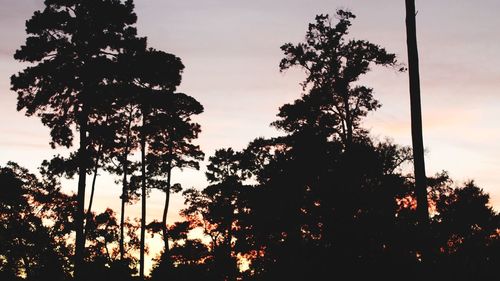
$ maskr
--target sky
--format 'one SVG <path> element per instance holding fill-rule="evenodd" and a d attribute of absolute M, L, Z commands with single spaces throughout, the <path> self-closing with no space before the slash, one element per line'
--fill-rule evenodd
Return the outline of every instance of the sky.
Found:
<path fill-rule="evenodd" d="M 147 37 L 150 46 L 179 56 L 186 67 L 179 90 L 194 97 L 204 105 L 205 112 L 195 119 L 202 125 L 202 132 L 197 142 L 208 157 L 218 148 L 232 147 L 240 150 L 256 137 L 270 137 L 279 133 L 268 125 L 276 119 L 279 107 L 299 97 L 303 93 L 299 84 L 306 76 L 299 70 L 290 70 L 280 74 L 278 64 L 283 55 L 279 47 L 288 42 L 297 43 L 303 40 L 308 23 L 313 21 L 316 14 L 334 14 L 337 8 L 347 8 L 357 16 L 350 31 L 350 38 L 365 39 L 382 46 L 397 55 L 400 62 L 407 63 L 404 1 L 399 0 L 255 0 L 251 1 L 235 0 L 135 0 L 138 34 Z M 500 119 L 497 115 L 500 105 L 500 18 L 497 13 L 500 9 L 499 0 L 417 0 L 417 26 L 421 73 L 422 105 L 426 167 L 428 176 L 445 169 L 458 184 L 472 179 L 492 196 L 492 205 L 500 211 Z M 50 159 L 53 154 L 68 152 L 61 149 L 52 150 L 49 145 L 49 132 L 36 117 L 25 117 L 23 112 L 16 112 L 16 95 L 10 89 L 10 76 L 26 66 L 14 60 L 13 55 L 26 39 L 24 23 L 35 11 L 43 7 L 43 0 L 0 0 L 0 106 L 0 166 L 12 160 L 35 172 L 43 159 Z M 382 103 L 382 108 L 368 116 L 364 124 L 375 138 L 382 140 L 388 138 L 401 145 L 411 145 L 408 76 L 392 69 L 374 68 L 372 72 L 361 79 L 360 83 L 374 88 L 375 97 Z M 104 174 L 97 180 L 95 210 L 100 211 L 109 206 L 118 211 L 120 188 L 113 183 L 113 177 Z M 173 181 L 181 183 L 185 188 L 206 186 L 203 169 L 196 171 L 187 170 L 173 172 Z M 148 200 L 148 220 L 160 219 L 163 206 L 163 194 L 154 192 Z M 169 220 L 175 220 L 183 202 L 178 196 L 173 199 Z M 76 191 L 76 181 L 64 181 L 65 191 Z M 139 205 L 128 208 L 130 217 L 139 216 Z"/>

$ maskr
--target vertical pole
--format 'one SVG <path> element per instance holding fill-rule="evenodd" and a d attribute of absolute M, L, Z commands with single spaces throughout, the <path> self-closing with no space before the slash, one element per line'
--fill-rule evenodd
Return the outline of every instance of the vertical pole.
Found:
<path fill-rule="evenodd" d="M 429 236 L 429 217 L 427 191 L 427 183 L 425 171 L 424 148 L 423 142 L 422 121 L 419 73 L 419 64 L 416 33 L 416 23 L 415 0 L 406 0 L 406 20 L 407 42 L 409 71 L 411 114 L 411 125 L 415 181 L 415 191 L 417 202 L 418 241 L 416 241 L 420 256 L 420 260 L 423 261 L 423 271 L 421 271 L 421 278 L 426 278 L 430 251 L 428 238 Z"/>
<path fill-rule="evenodd" d="M 406 21 L 407 37 L 408 57 L 409 69 L 410 91 L 411 113 L 411 124 L 415 179 L 417 202 L 417 211 L 420 224 L 427 224 L 429 219 L 427 195 L 427 189 L 425 169 L 422 124 L 421 102 L 420 93 L 419 63 L 418 54 L 416 33 L 415 6 L 414 0 L 406 0 Z"/>

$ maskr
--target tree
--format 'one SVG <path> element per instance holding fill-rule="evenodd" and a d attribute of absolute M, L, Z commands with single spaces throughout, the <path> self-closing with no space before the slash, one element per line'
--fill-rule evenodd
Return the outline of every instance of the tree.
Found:
<path fill-rule="evenodd" d="M 87 253 L 87 260 L 85 274 L 90 279 L 95 279 L 95 276 L 100 276 L 101 279 L 104 278 L 124 280 L 131 280 L 133 275 L 137 271 L 132 267 L 138 260 L 130 253 L 139 248 L 139 240 L 136 235 L 139 225 L 135 223 L 125 222 L 128 230 L 128 234 L 130 241 L 123 246 L 128 248 L 128 252 L 125 257 L 121 257 L 119 247 L 120 227 L 118 223 L 114 211 L 108 208 L 103 212 L 99 214 L 92 214 L 88 222 L 88 232 L 87 236 L 90 243 Z"/>
<path fill-rule="evenodd" d="M 416 29 L 416 21 L 415 0 L 406 0 L 406 21 L 407 43 L 410 89 L 411 121 L 412 142 L 414 162 L 415 186 L 416 194 L 418 203 L 417 208 L 419 223 L 421 226 L 422 236 L 427 236 L 429 217 L 427 191 L 427 187 L 425 170 L 424 151 L 422 127 L 422 119 L 420 94 L 419 68 Z M 423 255 L 428 254 L 425 243 L 425 237 L 421 237 Z"/>
<path fill-rule="evenodd" d="M 327 141 L 322 137 L 318 137 L 309 131 L 269 140 L 257 139 L 248 146 L 244 163 L 257 182 L 250 191 L 239 195 L 237 204 L 245 206 L 245 216 L 238 215 L 238 232 L 244 232 L 244 238 L 236 241 L 245 241 L 245 252 L 251 263 L 249 273 L 257 280 L 287 279 L 292 280 L 319 279 L 323 276 L 343 276 L 348 273 L 355 280 L 361 280 L 365 269 L 375 276 L 374 270 L 389 274 L 390 255 L 399 248 L 396 223 L 397 197 L 406 190 L 405 178 L 399 174 L 399 167 L 411 158 L 409 150 L 387 142 L 373 144 L 369 141 L 354 143 L 348 155 L 343 152 L 342 145 L 338 140 Z"/>
<path fill-rule="evenodd" d="M 500 216 L 490 205 L 490 197 L 472 181 L 457 187 L 452 187 L 453 182 L 444 174 L 438 186 L 433 178 L 429 180 L 430 184 L 429 200 L 435 211 L 435 215 L 430 219 L 430 227 L 433 239 L 428 242 L 433 243 L 428 246 L 439 250 L 436 257 L 432 257 L 434 262 L 440 266 L 438 274 L 449 276 L 455 280 L 470 280 L 476 278 L 486 280 L 494 278 L 494 269 L 500 260 L 498 253 L 498 243 L 500 239 Z"/>
<path fill-rule="evenodd" d="M 111 110 L 112 114 L 108 116 L 110 128 L 114 133 L 111 141 L 107 164 L 105 170 L 122 177 L 116 182 L 121 182 L 122 192 L 120 196 L 121 201 L 120 216 L 120 254 L 121 260 L 125 255 L 125 208 L 126 204 L 132 202 L 137 197 L 136 190 L 131 190 L 129 182 L 129 178 L 138 168 L 137 162 L 129 160 L 129 156 L 135 152 L 139 145 L 138 135 L 138 131 L 133 129 L 140 121 L 140 116 L 139 105 L 137 101 L 138 90 L 134 80 L 139 74 L 131 70 L 137 66 L 137 59 L 146 49 L 146 42 L 145 38 L 139 38 L 137 42 L 136 46 L 127 52 L 119 56 L 118 63 L 120 66 L 116 74 L 118 84 L 114 91 L 120 94 L 116 96 L 115 101 Z"/>
<path fill-rule="evenodd" d="M 121 202 L 120 215 L 120 238 L 119 243 L 120 247 L 120 258 L 123 259 L 125 255 L 125 210 L 126 204 L 137 200 L 138 194 L 131 188 L 129 178 L 138 168 L 136 162 L 129 160 L 129 156 L 138 148 L 138 134 L 133 129 L 133 125 L 139 118 L 136 105 L 129 103 L 124 106 L 123 110 L 119 111 L 117 116 L 118 120 L 122 125 L 115 129 L 115 135 L 117 140 L 110 156 L 111 160 L 106 167 L 106 170 L 114 174 L 121 176 L 121 180 L 117 180 L 117 182 L 121 182 L 122 191 L 120 197 Z M 116 158 L 116 162 L 112 160 Z"/>
<path fill-rule="evenodd" d="M 89 138 L 89 144 L 88 148 L 89 154 L 93 162 L 92 172 L 93 174 L 90 192 L 88 207 L 86 211 L 86 216 L 84 236 L 84 241 L 86 241 L 87 232 L 89 231 L 91 216 L 92 218 L 92 209 L 94 198 L 96 184 L 99 168 L 105 167 L 105 163 L 110 161 L 110 156 L 113 155 L 117 146 L 115 140 L 115 133 L 121 124 L 115 122 L 110 116 L 112 114 L 110 111 L 115 108 L 111 105 L 110 108 L 103 108 L 99 110 L 101 114 L 104 113 L 103 116 L 99 115 L 92 118 L 93 122 L 89 124 L 88 128 Z"/>
<path fill-rule="evenodd" d="M 27 170 L 10 161 L 5 167 L 0 167 L 0 181 L 1 185 L 0 194 L 0 236 L 2 240 L 0 247 L 0 275 L 3 280 L 15 280 L 23 276 L 28 280 L 42 280 L 47 279 L 64 281 L 67 277 L 65 262 L 65 254 L 69 253 L 68 245 L 60 240 L 71 226 L 69 222 L 75 213 L 71 210 L 68 215 L 54 222 L 53 226 L 45 226 L 42 220 L 63 215 L 60 211 L 67 207 L 71 207 L 71 200 L 59 192 L 60 187 L 58 181 L 51 181 L 41 180 Z M 56 208 L 52 205 L 56 202 L 65 203 Z M 46 201 L 47 197 L 52 201 Z"/>
<path fill-rule="evenodd" d="M 293 103 L 282 106 L 278 115 L 279 119 L 271 124 L 289 134 L 276 141 L 275 146 L 284 147 L 283 152 L 277 151 L 277 163 L 269 166 L 265 186 L 268 191 L 266 196 L 271 198 L 268 213 L 278 213 L 273 224 L 279 226 L 274 234 L 277 238 L 273 246 L 276 257 L 270 258 L 280 261 L 273 272 L 268 272 L 273 279 L 287 268 L 293 269 L 289 274 L 289 278 L 312 278 L 324 270 L 328 270 L 328 264 L 339 266 L 338 274 L 362 266 L 377 266 L 366 250 L 367 241 L 373 240 L 371 245 L 388 244 L 380 233 L 387 233 L 383 228 L 369 223 L 377 221 L 381 225 L 391 227 L 391 218 L 395 212 L 395 192 L 401 180 L 390 173 L 384 175 L 382 151 L 392 146 L 376 145 L 361 126 L 363 117 L 380 107 L 380 103 L 374 98 L 373 89 L 359 84 L 359 79 L 376 65 L 398 68 L 396 56 L 383 48 L 365 40 L 347 39 L 348 31 L 355 16 L 349 11 L 338 10 L 336 23 L 327 15 L 318 15 L 315 22 L 310 24 L 303 43 L 294 44 L 288 43 L 281 47 L 285 55 L 280 64 L 281 71 L 297 66 L 306 72 L 306 80 L 301 84 L 305 93 Z M 281 206 L 272 206 L 275 200 L 281 200 Z M 377 251 L 380 261 L 385 255 Z M 317 263 L 318 267 L 307 267 L 312 263 Z M 359 232 L 373 234 L 371 238 Z M 373 202 L 367 200 L 370 196 L 374 198 Z M 396 155 L 400 153 L 396 148 Z"/>
<path fill-rule="evenodd" d="M 206 280 L 216 280 L 210 270 L 212 261 L 208 246 L 199 239 L 187 238 L 191 228 L 190 222 L 187 221 L 177 222 L 169 227 L 169 237 L 172 241 L 172 247 L 169 252 L 169 260 L 165 259 L 164 255 L 161 255 L 153 269 L 151 276 L 151 280 L 162 280 L 167 279 L 183 281 L 196 280 L 199 278 Z"/>
<path fill-rule="evenodd" d="M 360 119 L 370 111 L 375 110 L 380 106 L 377 100 L 373 98 L 372 89 L 364 86 L 353 85 L 362 75 L 367 73 L 372 65 L 393 66 L 397 65 L 396 57 L 379 46 L 363 40 L 345 39 L 352 20 L 356 17 L 350 12 L 338 9 L 337 14 L 339 22 L 333 27 L 331 19 L 328 15 L 317 15 L 315 23 L 309 24 L 304 43 L 299 43 L 295 45 L 291 43 L 284 44 L 281 48 L 285 55 L 280 64 L 280 70 L 284 71 L 297 65 L 307 73 L 306 79 L 302 84 L 304 90 L 309 87 L 310 92 L 292 104 L 281 106 L 279 116 L 283 119 L 273 122 L 275 126 L 288 132 L 304 126 L 314 127 L 321 130 L 330 136 L 334 134 L 341 139 L 347 148 L 351 145 L 355 137 L 363 137 L 364 131 L 359 128 Z"/>
<path fill-rule="evenodd" d="M 120 215 L 120 238 L 119 243 L 120 255 L 120 259 L 124 259 L 125 253 L 125 210 L 126 204 L 135 201 L 137 198 L 136 190 L 131 190 L 129 182 L 129 178 L 137 169 L 137 163 L 129 160 L 129 156 L 138 148 L 138 133 L 132 129 L 139 117 L 138 112 L 137 105 L 133 104 L 132 100 L 128 99 L 115 114 L 112 128 L 114 133 L 112 148 L 109 152 L 109 159 L 104 167 L 107 172 L 121 176 L 121 180 L 116 181 L 121 184 L 122 191 L 120 197 L 121 202 Z"/>
<path fill-rule="evenodd" d="M 184 66 L 179 58 L 174 55 L 152 49 L 148 49 L 146 52 L 138 53 L 135 57 L 132 63 L 135 71 L 132 76 L 133 87 L 136 92 L 134 98 L 134 103 L 138 107 L 141 124 L 137 124 L 135 128 L 139 136 L 139 143 L 141 154 L 141 218 L 141 227 L 140 268 L 139 273 L 141 278 L 144 278 L 144 263 L 146 220 L 146 202 L 148 187 L 152 185 L 155 181 L 149 181 L 149 177 L 147 174 L 147 145 L 152 137 L 158 132 L 155 123 L 156 113 L 160 112 L 159 109 L 169 97 L 168 96 L 174 93 L 181 80 L 181 76 Z"/>
<path fill-rule="evenodd" d="M 90 166 L 88 128 L 92 121 L 92 116 L 99 115 L 99 105 L 111 103 L 103 91 L 107 86 L 113 84 L 112 74 L 117 55 L 127 47 L 126 41 L 135 37 L 136 31 L 133 25 L 136 21 L 132 1 L 123 2 L 116 0 L 81 1 L 47 0 L 43 11 L 37 11 L 26 24 L 26 31 L 30 35 L 14 56 L 18 60 L 33 64 L 11 78 L 12 89 L 18 93 L 18 110 L 25 110 L 27 116 L 35 115 L 41 118 L 42 122 L 51 129 L 51 146 L 60 145 L 70 147 L 73 143 L 73 130 L 75 125 L 79 133 L 78 164 L 78 185 L 77 202 L 78 210 L 75 220 L 76 229 L 75 272 L 76 280 L 80 279 L 85 244 L 84 237 L 84 205 L 86 173 Z"/>
<path fill-rule="evenodd" d="M 191 142 L 196 139 L 201 130 L 199 124 L 192 122 L 192 116 L 202 113 L 203 107 L 193 98 L 181 93 L 167 93 L 157 99 L 157 103 L 150 118 L 150 125 L 155 134 L 150 137 L 149 141 L 148 168 L 150 172 L 150 182 L 155 177 L 154 182 L 157 188 L 165 192 L 165 201 L 161 224 L 164 243 L 164 254 L 167 259 L 169 248 L 168 244 L 167 217 L 171 192 L 181 192 L 180 185 L 171 186 L 172 168 L 182 169 L 188 167 L 199 169 L 199 161 L 203 159 L 203 154 L 198 146 Z"/>
<path fill-rule="evenodd" d="M 201 191 L 199 191 L 193 188 L 186 190 L 183 194 L 185 198 L 186 208 L 182 210 L 182 215 L 186 217 L 190 221 L 193 226 L 201 228 L 206 236 L 210 238 L 210 248 L 214 263 L 212 270 L 219 280 L 236 280 L 238 272 L 236 254 L 234 247 L 235 233 L 238 228 L 238 215 L 243 212 L 239 202 L 239 196 L 244 188 L 243 181 L 245 178 L 245 172 L 241 169 L 240 165 L 242 154 L 229 148 L 216 150 L 215 155 L 209 158 L 210 163 L 207 167 L 206 177 L 211 184 Z"/>

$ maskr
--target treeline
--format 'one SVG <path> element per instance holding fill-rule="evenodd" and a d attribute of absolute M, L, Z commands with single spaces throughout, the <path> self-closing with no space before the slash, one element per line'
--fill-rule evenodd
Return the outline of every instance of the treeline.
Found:
<path fill-rule="evenodd" d="M 193 142 L 201 131 L 200 126 L 191 119 L 204 111 L 202 105 L 189 95 L 177 92 L 184 66 L 177 56 L 147 47 L 146 39 L 137 35 L 132 1 L 106 0 L 45 0 L 45 10 L 36 13 L 26 22 L 27 40 L 14 57 L 31 65 L 12 77 L 12 89 L 18 93 L 18 109 L 40 118 L 51 131 L 51 146 L 78 147 L 68 156 L 57 155 L 41 164 L 38 177 L 12 162 L 0 169 L 0 214 L 0 280 L 120 280 L 145 279 L 146 233 L 161 235 L 165 245 L 151 272 L 150 280 L 245 280 L 406 279 L 479 280 L 494 279 L 500 260 L 500 216 L 489 206 L 489 196 L 472 182 L 456 186 L 445 172 L 427 179 L 430 216 L 427 235 L 420 235 L 413 176 L 404 172 L 413 158 L 411 150 L 388 141 L 375 141 L 362 126 L 363 117 L 380 107 L 372 88 L 359 84 L 359 78 L 377 65 L 404 71 L 396 56 L 377 45 L 364 40 L 347 39 L 348 30 L 355 15 L 340 9 L 334 18 L 320 14 L 309 26 L 303 43 L 282 45 L 284 56 L 279 65 L 281 72 L 296 66 L 306 72 L 301 98 L 281 107 L 273 126 L 282 132 L 280 137 L 255 139 L 243 150 L 219 149 L 210 157 L 206 175 L 209 185 L 202 189 L 184 189 L 171 178 L 172 169 L 198 168 L 205 155 Z M 122 191 L 120 213 L 108 209 L 101 213 L 92 212 L 93 195 L 99 170 L 115 175 Z M 147 196 L 153 188 L 165 192 L 165 203 L 161 221 L 146 222 Z M 183 222 L 166 222 L 171 193 L 181 192 L 186 203 L 181 215 Z M 70 196 L 61 192 L 60 177 L 78 177 L 78 193 Z M 141 202 L 141 218 L 126 220 L 126 205 Z M 90 202 L 85 202 L 85 192 L 90 192 Z M 87 176 L 91 177 L 90 189 L 86 187 Z"/>

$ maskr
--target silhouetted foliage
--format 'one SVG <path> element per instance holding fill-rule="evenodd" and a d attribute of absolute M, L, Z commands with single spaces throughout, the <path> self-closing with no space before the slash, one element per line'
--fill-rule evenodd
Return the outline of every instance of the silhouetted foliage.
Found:
<path fill-rule="evenodd" d="M 237 260 L 237 253 L 235 247 L 236 232 L 238 231 L 238 217 L 242 211 L 239 206 L 241 193 L 244 188 L 243 183 L 245 176 L 240 167 L 242 154 L 229 149 L 222 149 L 216 151 L 214 156 L 209 157 L 210 164 L 207 167 L 206 177 L 211 184 L 201 191 L 194 189 L 189 189 L 184 192 L 186 208 L 181 212 L 190 222 L 192 226 L 201 228 L 203 232 L 210 240 L 210 259 L 213 265 L 210 271 L 217 280 L 235 280 L 238 273 Z"/>
<path fill-rule="evenodd" d="M 6 167 L 0 167 L 0 181 L 2 187 L 0 191 L 0 215 L 1 219 L 0 236 L 2 243 L 0 243 L 0 275 L 3 280 L 16 280 L 22 276 L 29 280 L 65 280 L 67 276 L 68 258 L 72 251 L 65 240 L 73 225 L 68 220 L 74 217 L 75 207 L 70 198 L 59 192 L 59 186 L 53 182 L 39 180 L 25 169 L 14 163 L 8 163 Z M 52 225 L 48 226 L 43 223 L 43 219 L 51 219 Z"/>

